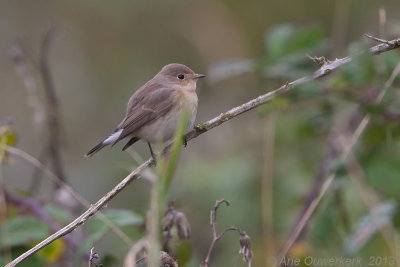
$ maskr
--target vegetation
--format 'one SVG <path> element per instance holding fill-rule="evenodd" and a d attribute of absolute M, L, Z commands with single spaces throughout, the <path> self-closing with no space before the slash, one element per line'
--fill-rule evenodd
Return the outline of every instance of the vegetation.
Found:
<path fill-rule="evenodd" d="M 113 199 L 82 220 L 78 228 L 35 253 L 17 266 L 129 266 L 209 266 L 310 266 L 324 266 L 324 261 L 360 261 L 362 265 L 399 266 L 398 249 L 399 240 L 400 144 L 400 105 L 397 89 L 400 84 L 400 56 L 393 43 L 358 35 L 358 40 L 349 43 L 343 51 L 335 51 L 334 38 L 329 38 L 327 28 L 316 23 L 285 23 L 269 27 L 264 37 L 262 52 L 253 58 L 232 56 L 222 59 L 213 58 L 207 72 L 209 83 L 198 87 L 200 97 L 198 126 L 190 136 L 187 148 L 181 148 L 184 125 L 177 132 L 178 142 L 157 159 L 157 165 L 136 174 L 134 182 L 117 190 Z M 75 219 L 112 188 L 128 173 L 144 162 L 151 166 L 152 160 L 144 161 L 140 155 L 147 155 L 147 147 L 136 144 L 126 155 L 116 146 L 87 161 L 81 157 L 94 140 L 113 127 L 124 110 L 107 115 L 117 105 L 123 105 L 130 92 L 114 98 L 112 94 L 125 85 L 145 80 L 147 70 L 139 70 L 140 81 L 114 79 L 112 90 L 84 91 L 76 99 L 65 87 L 63 75 L 73 75 L 70 69 L 63 73 L 58 49 L 57 30 L 49 32 L 41 42 L 38 57 L 26 47 L 26 42 L 14 43 L 9 53 L 20 82 L 18 90 L 27 89 L 28 106 L 21 112 L 30 126 L 25 128 L 1 114 L 0 137 L 0 210 L 1 220 L 0 243 L 0 262 L 4 265 Z M 282 89 L 264 104 L 239 116 L 225 111 L 282 86 Z M 382 8 L 380 18 L 380 37 L 390 40 L 394 39 Z M 347 56 L 353 60 L 334 69 L 327 67 L 317 80 L 312 74 Z M 379 55 L 368 52 L 369 48 L 376 45 L 394 46 Z M 220 114 L 219 119 L 223 123 L 210 130 L 207 120 Z M 114 49 L 110 52 L 121 65 L 128 64 Z M 292 87 L 290 82 L 303 77 L 312 77 L 305 82 Z M 118 77 L 117 68 L 112 64 L 108 79 Z M 14 109 L 4 103 L 9 115 L 14 118 Z M 48 97 L 49 92 L 58 94 L 57 100 Z M 187 38 L 194 36 L 182 30 Z M 42 62 L 42 67 L 36 68 L 36 62 Z M 70 82 L 75 85 L 84 78 Z M 230 6 L 233 13 L 238 6 Z M 167 252 L 160 254 L 158 247 Z M 231 204 L 227 209 L 222 203 Z M 59 124 L 54 132 L 54 123 Z"/>

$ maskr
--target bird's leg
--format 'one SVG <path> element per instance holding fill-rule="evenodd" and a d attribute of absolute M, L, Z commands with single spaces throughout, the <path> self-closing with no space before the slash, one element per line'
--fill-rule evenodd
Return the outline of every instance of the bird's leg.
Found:
<path fill-rule="evenodd" d="M 155 163 L 156 161 L 156 156 L 153 151 L 151 146 L 150 142 L 147 142 L 148 145 L 150 150 L 151 156 L 154 161 Z"/>
<path fill-rule="evenodd" d="M 183 144 L 185 148 L 187 145 L 187 138 L 185 134 L 183 137 Z"/>

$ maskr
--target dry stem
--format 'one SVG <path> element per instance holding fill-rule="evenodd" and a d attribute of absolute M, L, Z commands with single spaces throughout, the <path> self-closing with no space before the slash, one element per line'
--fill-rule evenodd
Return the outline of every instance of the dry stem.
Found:
<path fill-rule="evenodd" d="M 207 256 L 200 266 L 203 267 L 208 267 L 211 254 L 217 241 L 221 238 L 222 238 L 225 233 L 232 230 L 237 231 L 240 233 L 239 229 L 235 227 L 230 227 L 225 229 L 219 234 L 217 234 L 216 225 L 216 220 L 217 210 L 219 206 L 223 203 L 224 203 L 228 206 L 229 206 L 229 202 L 223 199 L 221 200 L 216 201 L 214 208 L 211 212 L 210 215 L 210 223 L 212 227 L 213 235 L 213 239 L 208 250 Z"/>

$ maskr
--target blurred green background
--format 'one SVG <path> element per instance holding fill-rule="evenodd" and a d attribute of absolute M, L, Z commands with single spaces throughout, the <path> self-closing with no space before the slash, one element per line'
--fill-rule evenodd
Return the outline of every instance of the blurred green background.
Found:
<path fill-rule="evenodd" d="M 40 101 L 44 102 L 42 84 L 36 68 L 39 46 L 45 32 L 55 26 L 56 36 L 51 45 L 50 65 L 59 101 L 62 128 L 61 153 L 68 183 L 91 203 L 95 202 L 138 165 L 138 155 L 145 159 L 150 155 L 144 143 L 135 144 L 129 153 L 121 152 L 121 145 L 105 149 L 88 160 L 82 156 L 114 128 L 123 117 L 126 104 L 131 94 L 168 63 L 182 63 L 209 77 L 198 82 L 199 109 L 196 123 L 203 122 L 229 109 L 292 80 L 311 73 L 318 68 L 307 56 L 344 57 L 373 44 L 362 35 L 367 33 L 389 39 L 400 35 L 399 1 L 289 1 L 194 1 L 190 0 L 152 1 L 35 1 L 5 0 L 0 3 L 0 121 L 9 118 L 18 137 L 17 147 L 39 158 L 48 139 L 46 123 L 34 116 L 42 109 L 30 105 L 27 91 L 10 57 L 10 48 L 17 39 L 21 41 L 30 64 L 29 71 L 36 78 Z M 362 219 L 371 227 L 370 211 L 361 194 L 379 196 L 376 207 L 390 220 L 381 227 L 397 240 L 399 227 L 397 215 L 400 192 L 400 150 L 398 117 L 385 116 L 400 111 L 398 90 L 390 89 L 382 104 L 377 107 L 365 104 L 361 100 L 371 89 L 380 90 L 398 61 L 399 52 L 391 52 L 378 57 L 364 57 L 321 81 L 304 85 L 256 110 L 248 112 L 193 140 L 183 149 L 168 197 L 187 216 L 192 228 L 190 243 L 191 253 L 181 252 L 188 260 L 181 266 L 197 266 L 204 259 L 212 237 L 208 214 L 217 199 L 226 198 L 232 205 L 219 209 L 218 230 L 233 225 L 245 231 L 251 237 L 254 255 L 253 266 L 270 266 L 285 242 L 301 210 L 325 154 L 329 152 L 328 139 L 331 132 L 346 121 L 357 106 L 372 114 L 371 122 L 354 152 L 363 174 L 364 191 L 354 183 L 345 164 L 333 162 L 339 175 L 312 218 L 306 231 L 290 253 L 292 257 L 360 257 L 367 262 L 371 256 L 392 256 L 390 247 L 396 243 L 373 231 L 359 247 L 352 243 L 358 232 L 363 230 Z M 6 190 L 39 200 L 50 214 L 62 225 L 71 221 L 74 215 L 54 207 L 52 182 L 46 176 L 41 179 L 39 190 L 31 195 L 30 189 L 34 168 L 20 158 L 11 156 L 11 162 L 1 165 Z M 130 210 L 128 223 L 118 225 L 136 241 L 143 233 L 142 219 L 148 210 L 150 185 L 148 181 L 138 179 L 108 204 L 107 210 Z M 82 243 L 81 250 L 85 253 L 94 246 L 105 266 L 121 266 L 129 247 L 113 233 L 104 229 L 95 237 L 92 224 L 102 224 L 92 219 L 73 235 Z M 29 236 L 37 228 L 37 234 L 13 244 L 13 256 L 17 255 L 51 232 L 45 225 L 32 219 L 29 212 L 10 206 L 8 220 L 24 228 Z M 239 244 L 237 235 L 229 232 L 217 245 L 211 259 L 211 266 L 245 266 L 238 254 Z M 55 244 L 54 252 L 33 256 L 20 266 L 62 266 L 64 244 Z M 379 25 L 379 8 L 386 10 L 386 24 Z M 74 266 L 88 266 L 73 252 Z M 400 85 L 397 78 L 393 87 Z"/>

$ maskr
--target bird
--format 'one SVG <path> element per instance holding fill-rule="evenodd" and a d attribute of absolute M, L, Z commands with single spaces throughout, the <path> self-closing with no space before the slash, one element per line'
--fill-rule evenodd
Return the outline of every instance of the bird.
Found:
<path fill-rule="evenodd" d="M 125 117 L 109 136 L 95 146 L 85 154 L 85 157 L 90 157 L 107 145 L 114 145 L 127 137 L 128 141 L 121 149 L 124 151 L 136 142 L 141 139 L 147 142 L 151 156 L 155 161 L 155 155 L 152 148 L 151 143 L 160 142 L 164 142 L 171 139 L 174 135 L 182 113 L 186 111 L 188 115 L 187 130 L 192 129 L 196 118 L 198 103 L 198 99 L 196 91 L 196 84 L 199 79 L 205 77 L 205 75 L 196 73 L 188 67 L 182 64 L 174 63 L 165 66 L 150 80 L 137 90 L 130 98 L 127 105 Z M 186 138 L 184 141 L 186 146 Z"/>

